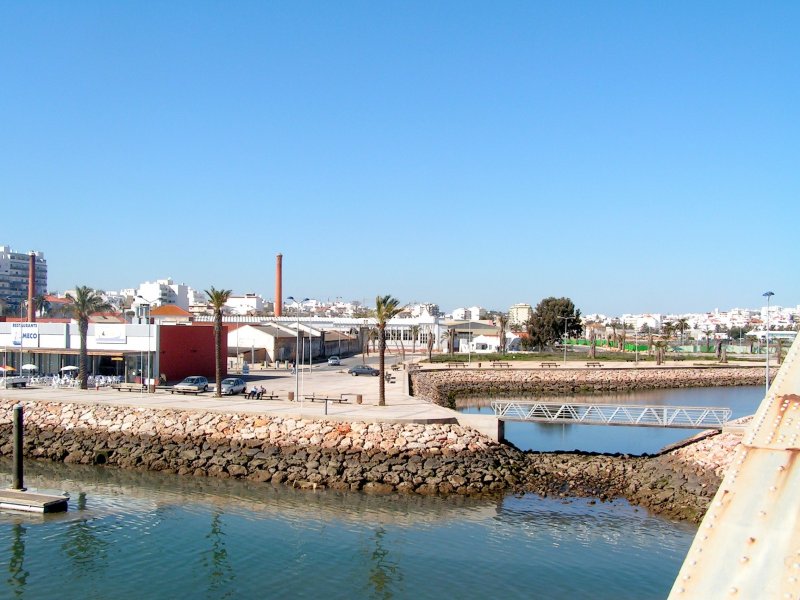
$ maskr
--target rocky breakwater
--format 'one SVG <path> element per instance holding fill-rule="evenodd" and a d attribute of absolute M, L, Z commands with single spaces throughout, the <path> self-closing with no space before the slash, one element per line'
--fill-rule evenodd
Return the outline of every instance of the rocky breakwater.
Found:
<path fill-rule="evenodd" d="M 502 369 L 426 369 L 411 373 L 411 387 L 413 395 L 424 397 L 438 404 L 454 408 L 456 397 L 475 395 L 507 395 L 581 393 L 668 388 L 755 385 L 764 384 L 764 372 L 762 368 L 750 367 L 710 368 L 698 367 L 640 368 L 642 369 L 605 367 L 600 369 L 570 368 L 552 369 L 524 368 Z"/>
<path fill-rule="evenodd" d="M 546 454 L 526 452 L 495 443 L 473 430 L 450 424 L 347 423 L 249 415 L 104 406 L 77 403 L 25 402 L 25 452 L 28 457 L 73 463 L 93 464 L 203 476 L 241 478 L 305 488 L 325 488 L 383 493 L 450 494 L 477 495 L 532 491 L 547 496 L 590 496 L 605 500 L 621 496 L 664 515 L 695 521 L 700 519 L 719 482 L 715 472 L 697 474 L 697 463 L 688 468 L 677 459 L 577 454 Z M 10 438 L 12 402 L 0 401 L 0 453 L 7 455 L 13 450 Z"/>

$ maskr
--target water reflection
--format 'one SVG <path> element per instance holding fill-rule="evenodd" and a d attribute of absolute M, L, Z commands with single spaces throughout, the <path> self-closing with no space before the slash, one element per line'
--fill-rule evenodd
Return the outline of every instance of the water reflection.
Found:
<path fill-rule="evenodd" d="M 63 554 L 73 562 L 74 570 L 78 577 L 92 579 L 95 574 L 103 570 L 106 566 L 108 543 L 101 538 L 102 531 L 92 525 L 89 518 L 79 518 L 68 527 L 62 547 Z M 80 492 L 77 498 L 76 509 L 80 512 L 86 510 L 86 492 Z"/>
<path fill-rule="evenodd" d="M 234 592 L 231 586 L 235 578 L 233 569 L 229 559 L 222 528 L 222 512 L 217 508 L 212 515 L 210 531 L 205 538 L 210 541 L 210 548 L 204 557 L 204 564 L 208 571 L 209 582 L 208 593 L 210 598 L 230 598 L 234 596 Z"/>
<path fill-rule="evenodd" d="M 368 597 L 375 598 L 389 599 L 393 597 L 392 591 L 402 580 L 402 573 L 399 567 L 389 556 L 389 551 L 385 545 L 384 538 L 387 532 L 382 526 L 372 533 L 372 549 L 368 556 L 370 563 L 369 582 L 372 586 Z"/>
<path fill-rule="evenodd" d="M 431 598 L 450 597 L 526 596 L 531 589 L 540 597 L 640 598 L 666 596 L 690 542 L 693 529 L 650 516 L 620 501 L 596 506 L 588 500 L 551 500 L 528 495 L 493 499 L 442 498 L 294 490 L 288 487 L 231 480 L 199 478 L 44 462 L 28 462 L 26 479 L 32 488 L 70 492 L 72 500 L 67 514 L 20 516 L 0 512 L 0 536 L 12 542 L 0 548 L 0 561 L 9 565 L 10 576 L 0 587 L 0 597 L 204 598 L 311 597 Z M 0 471 L 6 472 L 7 462 L 0 461 Z"/>
<path fill-rule="evenodd" d="M 26 528 L 21 524 L 17 523 L 12 526 L 11 535 L 11 556 L 9 562 L 9 577 L 7 581 L 10 590 L 15 598 L 22 598 L 24 595 L 25 587 L 29 572 L 24 568 L 25 554 L 25 540 Z"/>

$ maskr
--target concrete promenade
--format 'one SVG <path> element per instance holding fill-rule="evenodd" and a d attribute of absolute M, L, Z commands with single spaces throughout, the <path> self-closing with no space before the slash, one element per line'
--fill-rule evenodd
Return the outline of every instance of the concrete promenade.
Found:
<path fill-rule="evenodd" d="M 256 371 L 245 377 L 248 389 L 255 385 L 264 387 L 268 394 L 278 394 L 279 400 L 265 400 L 247 399 L 242 395 L 215 397 L 214 391 L 198 394 L 180 394 L 162 390 L 151 393 L 119 391 L 108 388 L 83 390 L 72 388 L 32 387 L 0 390 L 0 397 L 13 400 L 34 400 L 40 402 L 68 402 L 218 412 L 228 412 L 302 418 L 325 418 L 325 403 L 305 400 L 305 396 L 315 395 L 340 398 L 343 393 L 347 395 L 347 403 L 328 402 L 327 418 L 338 420 L 378 422 L 456 422 L 459 416 L 457 412 L 408 395 L 406 388 L 406 371 L 389 371 L 396 376 L 396 383 L 386 383 L 386 406 L 378 406 L 379 378 L 372 376 L 350 376 L 344 370 L 315 365 L 313 371 L 301 370 L 298 379 L 298 402 L 288 402 L 289 392 L 295 392 L 295 376 L 286 370 L 270 370 Z M 356 394 L 362 395 L 362 404 L 355 404 Z"/>
<path fill-rule="evenodd" d="M 213 392 L 185 395 L 162 390 L 150 393 L 119 391 L 107 387 L 98 389 L 55 388 L 44 386 L 0 390 L 0 397 L 15 401 L 31 400 L 41 402 L 78 403 L 248 414 L 261 414 L 281 417 L 371 422 L 456 423 L 475 428 L 496 441 L 502 430 L 497 419 L 490 415 L 463 414 L 408 394 L 408 372 L 404 369 L 393 371 L 387 356 L 387 371 L 395 377 L 395 383 L 386 383 L 386 406 L 378 406 L 379 378 L 372 376 L 351 376 L 346 373 L 347 365 L 332 367 L 323 364 L 302 368 L 297 379 L 289 370 L 279 369 L 256 370 L 244 377 L 248 387 L 263 386 L 268 394 L 278 395 L 278 400 L 247 399 L 243 395 L 215 397 Z M 538 361 L 511 362 L 509 368 L 491 368 L 489 362 L 476 359 L 469 365 L 452 371 L 462 373 L 475 369 L 494 370 L 501 372 L 520 369 L 537 370 L 541 368 Z M 609 361 L 600 369 L 586 367 L 583 361 L 569 361 L 566 366 L 556 369 L 541 369 L 562 372 L 574 369 L 593 371 L 636 368 L 635 364 Z M 313 395 L 337 398 L 346 395 L 347 403 L 310 401 L 304 397 Z M 424 369 L 450 371 L 446 364 L 420 365 Z M 297 387 L 297 402 L 288 401 L 289 394 Z M 655 368 L 655 363 L 639 363 L 639 369 Z M 671 363 L 661 367 L 686 367 L 686 363 Z M 362 405 L 355 402 L 357 394 L 362 395 Z M 347 363 L 361 362 L 351 357 Z"/>

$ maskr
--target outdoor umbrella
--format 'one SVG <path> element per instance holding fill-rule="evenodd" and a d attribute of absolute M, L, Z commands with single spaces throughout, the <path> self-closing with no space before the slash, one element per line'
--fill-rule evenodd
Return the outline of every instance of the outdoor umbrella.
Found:
<path fill-rule="evenodd" d="M 75 371 L 79 369 L 77 366 L 65 366 L 60 369 L 60 371 Z"/>
<path fill-rule="evenodd" d="M 15 369 L 14 367 L 8 366 L 0 366 L 0 370 L 7 371 L 14 371 Z"/>
<path fill-rule="evenodd" d="M 36 365 L 28 363 L 21 366 L 21 370 L 25 371 L 28 370 L 38 370 L 38 368 Z"/>

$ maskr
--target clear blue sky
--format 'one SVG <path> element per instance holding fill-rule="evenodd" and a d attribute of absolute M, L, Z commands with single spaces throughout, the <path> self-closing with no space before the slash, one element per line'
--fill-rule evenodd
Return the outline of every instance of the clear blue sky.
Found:
<path fill-rule="evenodd" d="M 676 312 L 762 305 L 762 291 L 774 290 L 773 304 L 800 304 L 797 239 L 800 213 L 800 85 L 798 78 L 800 4 L 720 2 L 458 2 L 5 2 L 0 5 L 0 197 L 3 210 L 1 242 L 19 251 L 42 250 L 48 259 L 50 288 L 61 291 L 77 284 L 112 290 L 167 276 L 201 290 L 212 286 L 274 297 L 274 256 L 284 254 L 284 295 L 367 300 L 388 292 L 403 301 L 434 301 L 445 309 L 478 304 L 494 310 L 551 296 L 570 296 L 584 312 Z"/>

